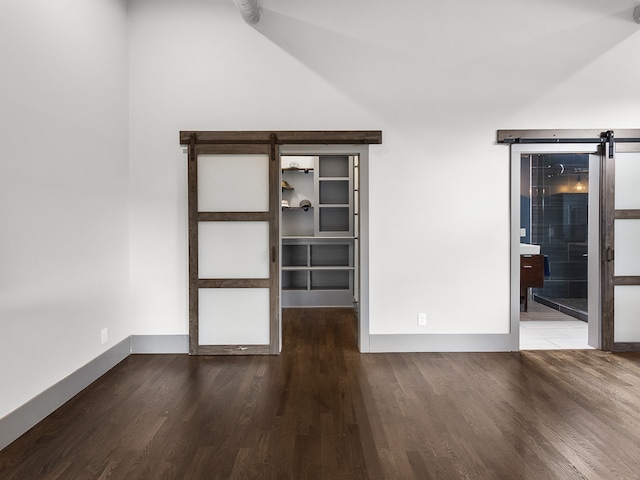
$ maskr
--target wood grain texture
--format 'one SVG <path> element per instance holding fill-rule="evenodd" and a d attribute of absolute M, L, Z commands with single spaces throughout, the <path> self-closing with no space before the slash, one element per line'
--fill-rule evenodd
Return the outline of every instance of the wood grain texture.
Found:
<path fill-rule="evenodd" d="M 191 134 L 197 134 L 197 145 L 206 145 L 225 144 L 229 145 L 236 144 L 271 144 L 271 134 L 277 135 L 277 144 L 382 144 L 382 132 L 378 130 L 371 131 L 181 131 L 179 136 L 181 145 L 189 144 Z"/>
<path fill-rule="evenodd" d="M 269 288 L 271 283 L 269 279 L 199 279 L 197 282 L 197 288 Z"/>
<path fill-rule="evenodd" d="M 270 290 L 269 297 L 270 308 L 269 317 L 269 336 L 270 354 L 279 354 L 281 348 L 280 341 L 280 325 L 281 309 L 280 300 L 281 290 L 280 286 L 281 278 L 280 268 L 281 262 L 280 258 L 281 252 L 280 244 L 281 240 L 280 226 L 281 208 L 281 167 L 279 147 L 276 142 L 277 138 L 274 133 L 271 137 L 271 144 L 269 150 L 269 246 L 271 254 L 269 269 Z"/>
<path fill-rule="evenodd" d="M 349 309 L 285 309 L 284 314 L 283 351 L 280 356 L 217 357 L 177 355 L 132 355 L 0 453 L 0 478 L 4 480 L 31 479 L 332 479 L 421 479 L 636 479 L 640 470 L 640 353 L 611 354 L 598 351 L 535 351 L 516 353 L 453 353 L 359 354 L 356 348 L 355 316 Z"/>
<path fill-rule="evenodd" d="M 269 221 L 270 217 L 269 212 L 198 212 L 198 222 L 213 222 L 220 221 L 218 222 L 235 221 L 243 222 L 252 221 Z"/>
<path fill-rule="evenodd" d="M 198 230 L 198 164 L 196 146 L 196 134 L 190 134 L 189 139 L 187 174 L 188 206 L 188 240 L 189 284 L 189 353 L 196 354 L 198 350 L 199 342 L 198 315 L 199 315 L 198 284 L 199 275 L 198 270 L 199 237 Z"/>
<path fill-rule="evenodd" d="M 601 226 L 601 257 L 602 261 L 600 270 L 601 274 L 601 346 L 603 350 L 611 352 L 614 348 L 614 279 L 615 273 L 613 261 L 606 261 L 607 256 L 606 251 L 613 248 L 615 244 L 614 237 L 615 187 L 615 160 L 603 154 L 601 164 L 600 218 Z"/>
<path fill-rule="evenodd" d="M 614 211 L 614 219 L 632 219 L 630 220 L 636 219 L 640 219 L 640 209 L 619 209 Z"/>

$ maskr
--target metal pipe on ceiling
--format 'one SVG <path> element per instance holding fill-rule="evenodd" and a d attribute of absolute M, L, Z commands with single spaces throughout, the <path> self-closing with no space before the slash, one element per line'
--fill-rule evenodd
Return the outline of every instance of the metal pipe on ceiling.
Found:
<path fill-rule="evenodd" d="M 258 23 L 261 17 L 261 9 L 258 0 L 233 0 L 236 6 L 243 18 L 248 24 L 252 25 Z"/>

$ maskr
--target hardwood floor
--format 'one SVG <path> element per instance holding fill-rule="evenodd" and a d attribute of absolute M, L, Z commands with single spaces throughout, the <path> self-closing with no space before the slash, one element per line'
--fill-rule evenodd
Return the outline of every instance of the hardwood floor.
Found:
<path fill-rule="evenodd" d="M 132 355 L 0 453 L 0 479 L 427 479 L 640 479 L 640 354 L 610 354 L 592 350 L 496 353 L 359 354 L 356 347 L 355 319 L 349 310 L 285 310 L 282 355 L 275 357 L 189 357 L 185 355 Z"/>

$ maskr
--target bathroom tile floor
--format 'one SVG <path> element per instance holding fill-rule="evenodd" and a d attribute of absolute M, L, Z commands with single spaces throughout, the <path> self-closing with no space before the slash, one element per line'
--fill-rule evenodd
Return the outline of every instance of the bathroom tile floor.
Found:
<path fill-rule="evenodd" d="M 529 302 L 529 312 L 521 312 L 520 331 L 520 350 L 548 350 L 571 349 L 592 349 L 587 343 L 588 335 L 587 323 L 579 320 L 537 303 Z"/>

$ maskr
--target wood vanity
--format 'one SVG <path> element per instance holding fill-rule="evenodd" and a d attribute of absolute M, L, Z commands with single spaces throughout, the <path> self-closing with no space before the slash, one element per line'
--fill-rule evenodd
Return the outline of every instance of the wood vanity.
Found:
<path fill-rule="evenodd" d="M 528 289 L 532 287 L 538 288 L 544 286 L 544 255 L 538 254 L 520 254 L 520 297 L 521 311 L 527 312 L 528 306 Z"/>

